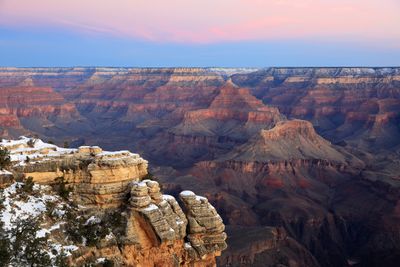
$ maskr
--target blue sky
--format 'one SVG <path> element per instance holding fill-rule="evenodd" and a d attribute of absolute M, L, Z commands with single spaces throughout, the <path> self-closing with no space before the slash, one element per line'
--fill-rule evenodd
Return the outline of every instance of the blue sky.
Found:
<path fill-rule="evenodd" d="M 30 29 L 32 30 L 10 29 L 2 27 L 0 31 L 0 66 L 30 67 L 49 66 L 130 66 L 137 67 L 200 66 L 249 67 L 282 66 L 395 66 L 400 65 L 400 50 L 393 48 L 383 49 L 379 47 L 358 45 L 350 42 L 317 42 L 296 40 L 255 42 L 250 41 L 222 42 L 211 44 L 192 44 L 162 43 L 116 37 L 112 38 L 94 35 L 89 36 L 68 31 Z"/>
<path fill-rule="evenodd" d="M 257 67 L 280 66 L 400 66 L 400 0 L 207 0 L 199 1 L 177 0 L 56 0 L 0 0 L 0 66 L 109 66 L 158 67 L 190 66 Z"/>

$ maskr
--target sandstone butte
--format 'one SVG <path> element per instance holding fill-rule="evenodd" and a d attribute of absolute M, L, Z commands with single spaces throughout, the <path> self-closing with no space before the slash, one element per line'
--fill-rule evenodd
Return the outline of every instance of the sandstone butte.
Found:
<path fill-rule="evenodd" d="M 179 194 L 179 203 L 173 196 L 161 194 L 159 182 L 143 178 L 148 174 L 147 170 L 148 162 L 139 156 L 128 151 L 107 152 L 96 146 L 82 146 L 77 149 L 62 148 L 44 142 L 39 139 L 33 139 L 22 137 L 18 140 L 4 140 L 0 143 L 0 147 L 9 149 L 12 163 L 10 171 L 1 170 L 0 177 L 1 186 L 6 187 L 21 176 L 32 177 L 35 183 L 43 185 L 50 185 L 62 178 L 68 185 L 74 187 L 70 198 L 86 213 L 98 216 L 110 209 L 122 209 L 122 215 L 126 218 L 126 223 L 123 236 L 117 241 L 107 238 L 94 247 L 79 246 L 69 258 L 70 264 L 76 265 L 82 264 L 83 260 L 89 257 L 103 257 L 125 266 L 216 266 L 216 259 L 227 246 L 225 228 L 222 219 L 206 198 L 196 195 L 190 191 L 184 191 Z"/>

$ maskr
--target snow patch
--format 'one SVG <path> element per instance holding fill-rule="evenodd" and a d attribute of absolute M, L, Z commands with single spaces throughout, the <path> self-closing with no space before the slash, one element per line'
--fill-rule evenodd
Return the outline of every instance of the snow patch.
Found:
<path fill-rule="evenodd" d="M 9 171 L 5 170 L 0 170 L 0 175 L 11 175 L 13 174 Z"/>
<path fill-rule="evenodd" d="M 194 192 L 187 190 L 183 191 L 180 193 L 181 196 L 186 197 L 196 196 Z"/>
<path fill-rule="evenodd" d="M 158 206 L 154 204 L 150 204 L 150 205 L 142 210 L 146 211 L 150 211 L 155 210 L 160 208 Z"/>
<path fill-rule="evenodd" d="M 101 222 L 101 219 L 95 216 L 91 216 L 84 224 L 84 225 L 88 225 L 97 224 Z"/>

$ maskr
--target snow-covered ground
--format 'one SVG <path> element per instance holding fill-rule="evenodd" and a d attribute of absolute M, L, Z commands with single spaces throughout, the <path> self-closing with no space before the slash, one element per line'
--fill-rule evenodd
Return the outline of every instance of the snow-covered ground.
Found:
<path fill-rule="evenodd" d="M 75 153 L 78 149 L 61 148 L 57 146 L 52 144 L 46 143 L 39 139 L 24 137 L 26 136 L 22 136 L 17 140 L 9 140 L 3 139 L 0 143 L 0 147 L 5 148 L 10 152 L 10 157 L 12 162 L 16 165 L 25 165 L 28 157 L 28 160 L 44 161 L 56 157 L 60 157 L 64 155 L 69 154 Z"/>
<path fill-rule="evenodd" d="M 25 200 L 21 199 L 18 195 L 17 189 L 22 188 L 24 184 L 16 182 L 10 186 L 4 189 L 1 195 L 3 202 L 2 201 L 3 208 L 0 212 L 0 218 L 4 224 L 4 229 L 9 230 L 13 228 L 13 223 L 18 219 L 23 219 L 21 220 L 37 217 L 46 210 L 46 202 L 50 201 L 54 202 L 58 199 L 54 196 L 45 194 L 38 196 L 29 195 Z M 33 190 L 38 192 L 46 186 L 34 185 Z"/>
<path fill-rule="evenodd" d="M 18 226 L 18 223 L 25 221 L 37 221 L 40 225 L 39 229 L 36 231 L 35 238 L 43 238 L 47 236 L 47 249 L 43 250 L 49 255 L 50 259 L 53 259 L 62 252 L 67 256 L 71 255 L 71 252 L 79 248 L 73 244 L 65 240 L 57 240 L 53 237 L 52 232 L 59 231 L 61 227 L 65 222 L 63 216 L 68 208 L 71 208 L 68 203 L 55 194 L 50 186 L 46 186 L 34 184 L 31 192 L 25 192 L 23 187 L 24 183 L 16 182 L 0 191 L 0 219 L 2 223 L 2 232 L 6 233 L 7 238 L 12 242 L 15 240 L 14 231 Z M 50 220 L 49 217 L 48 203 L 52 203 L 53 209 Z"/>

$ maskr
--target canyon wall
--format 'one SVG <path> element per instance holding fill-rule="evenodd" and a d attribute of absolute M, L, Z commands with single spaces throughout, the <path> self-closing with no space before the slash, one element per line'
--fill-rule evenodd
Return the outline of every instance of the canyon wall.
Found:
<path fill-rule="evenodd" d="M 16 137 L 21 134 L 34 135 L 61 145 L 66 140 L 71 146 L 96 145 L 112 150 L 127 149 L 137 151 L 150 162 L 150 171 L 160 179 L 166 192 L 177 197 L 184 188 L 206 196 L 229 226 L 232 239 L 228 236 L 227 242 L 235 244 L 223 253 L 219 263 L 223 266 L 239 261 L 243 265 L 265 266 L 264 258 L 271 265 L 306 266 L 348 266 L 356 262 L 362 266 L 396 266 L 396 261 L 400 258 L 399 239 L 395 233 L 398 229 L 398 196 L 400 165 L 400 68 L 268 68 L 264 69 L 162 68 L 144 69 L 124 68 L 0 68 L 0 90 L 5 90 L 0 99 L 2 137 Z M 240 231 L 255 235 L 257 231 L 267 238 L 253 241 L 240 236 Z M 109 161 L 101 155 L 94 155 L 94 162 Z M 388 240 L 383 247 L 383 239 Z"/>

